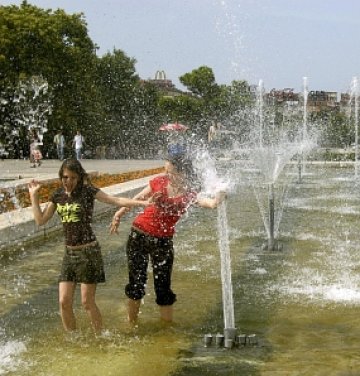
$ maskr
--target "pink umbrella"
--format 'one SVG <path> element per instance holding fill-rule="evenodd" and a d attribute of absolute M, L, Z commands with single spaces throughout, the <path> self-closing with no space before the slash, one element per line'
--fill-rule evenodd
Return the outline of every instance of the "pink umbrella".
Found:
<path fill-rule="evenodd" d="M 163 124 L 159 129 L 161 131 L 185 131 L 189 129 L 187 126 L 179 123 L 165 123 L 167 124 Z"/>

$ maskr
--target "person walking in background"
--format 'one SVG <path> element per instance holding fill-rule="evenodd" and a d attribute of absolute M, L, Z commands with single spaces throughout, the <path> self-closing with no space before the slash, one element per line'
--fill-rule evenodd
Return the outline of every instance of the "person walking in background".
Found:
<path fill-rule="evenodd" d="M 126 249 L 129 277 L 125 290 L 128 300 L 128 319 L 130 323 L 135 323 L 138 317 L 141 299 L 145 296 L 145 290 L 147 282 L 147 269 L 150 258 L 152 263 L 156 302 L 159 306 L 161 319 L 167 322 L 173 321 L 173 305 L 176 300 L 176 295 L 171 288 L 171 277 L 174 258 L 173 239 L 176 223 L 192 204 L 207 208 L 215 208 L 225 197 L 224 192 L 219 192 L 215 198 L 200 198 L 197 194 L 196 177 L 193 170 L 191 161 L 184 154 L 168 155 L 165 165 L 165 174 L 154 178 L 149 183 L 134 199 L 145 199 L 151 196 L 156 198 L 153 203 L 137 216 L 133 222 Z M 126 212 L 126 208 L 121 208 L 116 212 L 110 225 L 110 233 L 117 233 L 121 218 Z"/>
<path fill-rule="evenodd" d="M 62 161 L 64 159 L 64 155 L 65 139 L 63 135 L 62 130 L 59 130 L 55 136 L 53 141 L 56 146 L 57 154 L 58 159 Z"/>
<path fill-rule="evenodd" d="M 212 144 L 216 143 L 219 139 L 220 133 L 223 127 L 221 123 L 212 121 L 210 128 L 209 126 L 208 135 L 208 143 L 211 144 Z"/>
<path fill-rule="evenodd" d="M 73 146 L 75 150 L 76 159 L 79 160 L 81 159 L 82 154 L 82 150 L 84 146 L 85 142 L 85 140 L 83 136 L 81 134 L 80 130 L 77 130 L 77 134 L 74 137 L 73 142 Z"/>
<path fill-rule="evenodd" d="M 31 128 L 29 137 L 30 145 L 30 153 L 29 158 L 31 166 L 29 166 L 34 168 L 41 165 L 42 154 L 39 146 L 40 142 L 40 139 L 37 132 L 35 128 Z"/>
<path fill-rule="evenodd" d="M 211 144 L 214 140 L 216 136 L 217 132 L 217 127 L 215 122 L 213 121 L 212 121 L 208 131 L 208 143 Z"/>
<path fill-rule="evenodd" d="M 101 190 L 91 185 L 86 172 L 78 160 L 72 159 L 67 159 L 62 164 L 59 171 L 59 176 L 62 186 L 53 193 L 47 206 L 43 210 L 39 204 L 39 195 L 40 183 L 33 179 L 28 186 L 35 221 L 39 226 L 49 222 L 56 210 L 59 215 L 63 224 L 65 243 L 65 251 L 59 281 L 59 299 L 60 309 L 63 326 L 66 331 L 74 331 L 76 327 L 76 322 L 73 310 L 73 304 L 74 294 L 77 283 L 81 283 L 81 298 L 82 304 L 90 319 L 95 332 L 99 333 L 102 328 L 102 317 L 95 301 L 95 295 L 97 284 L 105 281 L 105 275 L 101 250 L 92 228 L 92 218 L 95 199 L 108 204 L 128 207 L 149 205 L 149 201 L 110 196 Z"/>
<path fill-rule="evenodd" d="M 41 161 L 43 158 L 43 156 L 39 145 L 35 145 L 35 146 L 32 151 L 34 160 L 34 165 L 33 167 L 39 166 L 41 165 Z"/>

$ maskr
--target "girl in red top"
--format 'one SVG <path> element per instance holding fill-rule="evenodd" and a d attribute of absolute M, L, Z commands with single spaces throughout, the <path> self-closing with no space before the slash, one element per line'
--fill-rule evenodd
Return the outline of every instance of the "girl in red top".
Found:
<path fill-rule="evenodd" d="M 213 198 L 198 198 L 196 192 L 192 187 L 192 181 L 194 176 L 191 161 L 183 154 L 168 157 L 165 163 L 165 174 L 152 179 L 149 183 L 134 199 L 145 199 L 152 196 L 154 203 L 146 207 L 144 211 L 137 216 L 133 222 L 126 249 L 128 261 L 129 281 L 125 288 L 125 292 L 128 298 L 128 320 L 132 323 L 137 321 L 141 299 L 144 297 L 147 280 L 147 268 L 150 257 L 152 263 L 154 280 L 154 287 L 156 295 L 156 302 L 160 308 L 160 318 L 166 321 L 173 321 L 173 304 L 177 299 L 171 288 L 171 276 L 174 257 L 173 238 L 176 223 L 192 204 L 196 204 L 202 207 L 215 208 L 224 197 L 222 193 Z M 117 232 L 121 217 L 127 212 L 126 208 L 122 208 L 115 213 L 110 228 L 111 233 Z"/>

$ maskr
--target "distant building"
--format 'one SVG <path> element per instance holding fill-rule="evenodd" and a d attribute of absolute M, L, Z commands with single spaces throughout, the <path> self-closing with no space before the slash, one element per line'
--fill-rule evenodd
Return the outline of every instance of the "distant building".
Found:
<path fill-rule="evenodd" d="M 307 108 L 309 112 L 318 112 L 322 110 L 337 109 L 339 108 L 339 103 L 337 99 L 337 92 L 315 91 L 311 91 L 308 93 L 307 104 Z"/>
<path fill-rule="evenodd" d="M 166 74 L 164 70 L 160 71 L 157 71 L 154 79 L 150 79 L 146 81 L 152 84 L 160 91 L 161 91 L 164 96 L 172 97 L 177 96 L 184 94 L 181 90 L 177 89 L 171 80 L 167 79 Z"/>
<path fill-rule="evenodd" d="M 307 98 L 307 110 L 309 113 L 314 112 L 319 112 L 323 110 L 334 110 L 341 109 L 345 108 L 348 104 L 349 100 L 349 94 L 341 94 L 339 102 L 338 97 L 338 93 L 330 91 L 309 91 Z M 266 104 L 273 105 L 279 105 L 286 104 L 287 106 L 292 105 L 298 105 L 301 101 L 303 104 L 304 97 L 304 93 L 295 93 L 293 88 L 285 88 L 283 89 L 273 89 L 269 92 L 264 94 L 264 100 Z"/>
<path fill-rule="evenodd" d="M 267 102 L 270 104 L 284 104 L 282 103 L 290 104 L 294 104 L 299 102 L 299 95 L 298 93 L 294 93 L 294 89 L 292 88 L 285 88 L 281 90 L 272 89 L 266 96 Z"/>
<path fill-rule="evenodd" d="M 350 94 L 346 93 L 337 94 L 337 92 L 329 91 L 309 91 L 307 98 L 307 110 L 309 113 L 314 112 L 319 112 L 323 110 L 344 110 L 349 107 L 350 98 Z M 292 107 L 297 105 L 301 102 L 303 102 L 303 92 L 295 93 L 293 88 L 275 89 L 274 87 L 269 93 L 264 92 L 264 103 L 271 105 L 284 105 Z M 152 84 L 161 92 L 163 96 L 174 97 L 181 95 L 191 95 L 191 93 L 182 91 L 176 88 L 170 79 L 167 79 L 166 74 L 164 70 L 160 70 L 155 73 L 154 79 L 149 79 L 146 81 Z M 248 91 L 250 96 L 254 101 L 258 96 L 259 87 L 256 85 L 248 85 Z"/>
<path fill-rule="evenodd" d="M 345 111 L 347 111 L 350 107 L 351 95 L 348 93 L 341 93 L 340 98 L 340 103 L 339 101 L 340 109 L 340 110 Z"/>

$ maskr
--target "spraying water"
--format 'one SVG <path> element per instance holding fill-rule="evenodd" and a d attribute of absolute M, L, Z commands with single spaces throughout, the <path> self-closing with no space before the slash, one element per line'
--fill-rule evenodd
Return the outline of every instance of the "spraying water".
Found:
<path fill-rule="evenodd" d="M 229 243 L 228 225 L 226 205 L 225 200 L 218 206 L 217 213 L 218 242 L 220 254 L 221 266 L 222 295 L 223 303 L 224 326 L 225 330 L 235 328 L 234 309 L 231 270 L 231 259 Z M 213 194 L 219 191 L 224 191 L 229 188 L 229 184 L 220 179 L 217 174 L 214 162 L 207 151 L 203 151 L 196 156 L 196 167 L 201 177 L 203 188 L 203 192 L 206 194 Z"/>
<path fill-rule="evenodd" d="M 308 132 L 307 117 L 307 113 L 308 91 L 308 82 L 307 77 L 303 77 L 303 126 L 302 137 L 303 143 L 308 137 Z M 298 167 L 298 181 L 301 182 L 302 180 L 302 174 L 305 168 L 303 152 L 299 154 Z"/>
<path fill-rule="evenodd" d="M 234 309 L 233 294 L 231 272 L 231 259 L 229 243 L 228 225 L 227 216 L 226 203 L 224 200 L 218 207 L 218 215 L 217 219 L 218 233 L 218 241 L 220 253 L 221 261 L 221 271 L 222 289 L 223 305 L 224 327 L 225 329 L 230 328 L 235 328 Z"/>
<path fill-rule="evenodd" d="M 252 182 L 266 231 L 268 240 L 267 248 L 271 250 L 274 248 L 276 238 L 281 218 L 283 206 L 281 200 L 276 200 L 276 185 L 280 176 L 287 165 L 292 162 L 292 160 L 297 154 L 299 157 L 298 163 L 300 176 L 303 168 L 304 156 L 312 149 L 316 146 L 315 140 L 309 137 L 307 121 L 307 99 L 308 95 L 307 84 L 307 78 L 304 76 L 304 93 L 303 120 L 297 131 L 281 128 L 276 128 L 273 123 L 270 127 L 265 124 L 271 124 L 268 118 L 264 116 L 263 82 L 260 80 L 257 92 L 256 111 L 258 115 L 257 123 L 250 138 L 253 145 L 258 145 L 258 147 L 253 147 L 249 156 L 249 160 L 253 168 L 257 169 L 260 173 L 257 177 L 253 177 Z M 283 181 L 283 189 L 279 196 L 283 199 L 287 195 L 289 182 Z M 263 198 L 265 192 L 267 203 Z M 278 208 L 274 203 L 278 202 Z"/>
<path fill-rule="evenodd" d="M 250 181 L 253 187 L 258 204 L 263 220 L 268 240 L 267 249 L 274 250 L 275 240 L 277 236 L 283 209 L 283 201 L 288 191 L 290 180 L 283 179 L 281 187 L 278 183 L 279 177 L 291 160 L 301 149 L 301 143 L 289 142 L 288 143 L 276 144 L 254 150 L 251 159 L 254 167 L 261 173 L 252 177 Z M 279 198 L 276 201 L 276 191 Z M 263 199 L 267 196 L 267 202 Z"/>
<path fill-rule="evenodd" d="M 258 144 L 261 149 L 263 146 L 263 130 L 264 124 L 263 103 L 263 98 L 264 90 L 263 81 L 259 79 L 259 84 L 257 90 L 257 106 L 258 118 L 259 132 L 258 136 L 259 138 L 259 142 Z"/>
<path fill-rule="evenodd" d="M 25 80 L 21 80 L 15 88 L 9 88 L 10 93 L 9 96 L 11 99 L 7 100 L 0 98 L 1 111 L 14 111 L 15 122 L 11 122 L 9 119 L 5 119 L 3 126 L 5 132 L 7 132 L 4 142 L 4 145 L 0 146 L 4 153 L 12 158 L 15 154 L 22 158 L 25 157 L 26 152 L 19 142 L 20 137 L 27 137 L 27 133 L 34 129 L 36 130 L 39 140 L 39 145 L 42 145 L 44 135 L 48 130 L 48 119 L 52 112 L 52 93 L 46 80 L 40 76 L 33 76 Z"/>
<path fill-rule="evenodd" d="M 12 340 L 8 341 L 0 341 L 0 375 L 7 374 L 11 372 L 16 372 L 20 368 L 26 368 L 26 363 L 19 358 L 22 353 L 26 351 L 26 346 L 24 342 L 17 340 Z"/>
<path fill-rule="evenodd" d="M 308 129 L 307 128 L 307 112 L 308 92 L 308 81 L 307 77 L 303 77 L 303 140 L 306 140 L 307 138 Z"/>
<path fill-rule="evenodd" d="M 350 103 L 350 110 L 352 107 L 352 102 L 354 102 L 354 116 L 355 138 L 355 159 L 354 163 L 355 169 L 355 178 L 359 177 L 358 176 L 358 148 L 359 150 L 358 143 L 358 103 L 359 91 L 358 78 L 354 76 L 351 82 Z"/>

